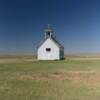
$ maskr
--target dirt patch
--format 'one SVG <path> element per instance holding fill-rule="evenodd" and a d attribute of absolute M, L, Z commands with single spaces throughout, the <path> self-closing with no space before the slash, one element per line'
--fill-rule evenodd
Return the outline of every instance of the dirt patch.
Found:
<path fill-rule="evenodd" d="M 97 73 L 92 71 L 88 72 L 83 72 L 85 71 L 81 72 L 83 71 L 69 71 L 67 72 L 61 72 L 47 73 L 34 73 L 30 75 L 22 75 L 18 77 L 18 79 L 23 80 L 68 80 L 74 82 L 80 82 L 89 84 L 93 84 L 100 83 L 100 73 Z"/>

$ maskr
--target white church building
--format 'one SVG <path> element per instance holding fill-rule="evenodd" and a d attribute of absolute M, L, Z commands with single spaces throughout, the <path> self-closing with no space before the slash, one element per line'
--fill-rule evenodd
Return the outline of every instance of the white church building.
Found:
<path fill-rule="evenodd" d="M 37 59 L 40 60 L 59 60 L 64 59 L 64 48 L 56 39 L 53 35 L 53 31 L 51 27 L 48 25 L 48 26 L 45 30 L 45 36 L 43 40 L 38 47 L 37 54 Z"/>

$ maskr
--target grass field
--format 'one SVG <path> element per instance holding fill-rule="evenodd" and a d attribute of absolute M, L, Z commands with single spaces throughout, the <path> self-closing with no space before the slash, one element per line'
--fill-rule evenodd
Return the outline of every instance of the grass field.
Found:
<path fill-rule="evenodd" d="M 99 100 L 100 98 L 100 61 L 99 59 L 75 58 L 67 59 L 63 61 L 39 61 L 25 57 L 23 58 L 25 59 L 19 58 L 12 58 L 12 56 L 9 60 L 9 58 L 0 58 L 0 100 Z"/>

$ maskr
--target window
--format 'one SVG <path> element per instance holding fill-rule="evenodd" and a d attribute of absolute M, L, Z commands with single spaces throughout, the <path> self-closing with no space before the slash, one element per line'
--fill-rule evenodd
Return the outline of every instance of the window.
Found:
<path fill-rule="evenodd" d="M 46 36 L 49 37 L 50 37 L 50 32 L 46 32 Z"/>
<path fill-rule="evenodd" d="M 50 36 L 50 32 L 45 33 L 49 36 Z"/>
<path fill-rule="evenodd" d="M 51 51 L 51 48 L 46 48 L 46 51 L 49 52 Z"/>

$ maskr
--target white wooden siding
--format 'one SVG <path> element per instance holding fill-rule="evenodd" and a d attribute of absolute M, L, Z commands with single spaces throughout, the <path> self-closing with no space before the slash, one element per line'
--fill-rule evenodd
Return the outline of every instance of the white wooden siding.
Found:
<path fill-rule="evenodd" d="M 38 49 L 38 53 L 37 51 L 38 55 L 38 60 L 59 60 L 60 58 L 60 49 L 49 37 Z M 51 51 L 49 52 L 46 51 L 46 48 L 51 48 Z"/>

